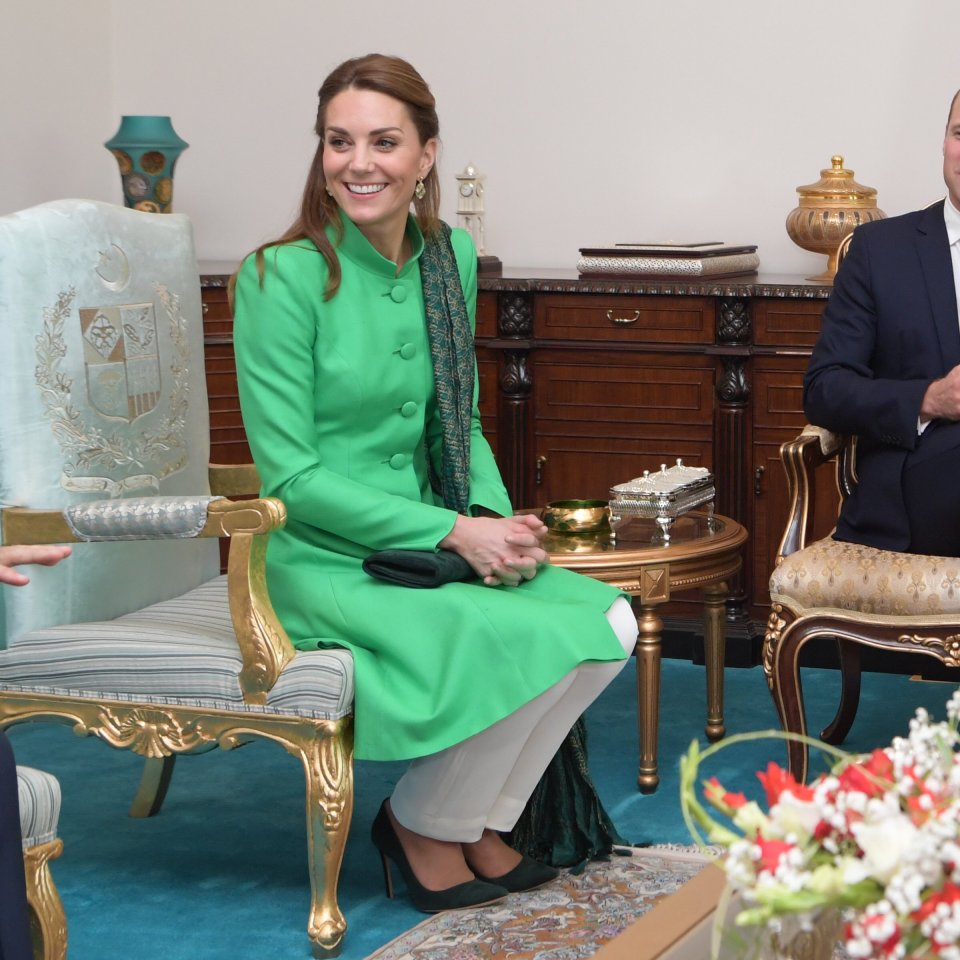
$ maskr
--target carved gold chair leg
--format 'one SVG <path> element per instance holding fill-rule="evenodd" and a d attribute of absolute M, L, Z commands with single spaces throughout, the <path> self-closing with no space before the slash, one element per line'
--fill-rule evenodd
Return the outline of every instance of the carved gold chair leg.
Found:
<path fill-rule="evenodd" d="M 65 960 L 67 949 L 67 933 L 65 913 L 49 867 L 49 861 L 60 856 L 64 845 L 59 838 L 49 842 L 35 845 L 24 851 L 24 865 L 35 960 Z"/>
<path fill-rule="evenodd" d="M 859 706 L 861 686 L 861 650 L 860 645 L 841 638 L 836 638 L 840 658 L 841 692 L 840 702 L 835 717 L 821 732 L 820 738 L 829 744 L 837 745 L 843 742 L 851 729 Z"/>
<path fill-rule="evenodd" d="M 129 815 L 135 818 L 145 818 L 155 815 L 160 811 L 172 778 L 176 758 L 174 754 L 158 758 L 150 757 L 145 758 L 143 771 L 137 792 L 130 808 Z"/>
<path fill-rule="evenodd" d="M 317 736 L 307 742 L 288 744 L 286 749 L 300 756 L 304 768 L 306 785 L 306 818 L 311 887 L 311 908 L 307 931 L 315 958 L 338 957 L 346 929 L 346 922 L 338 905 L 336 884 L 340 872 L 353 809 L 353 745 L 352 718 L 330 722 L 331 732 L 340 731 L 340 736 Z"/>

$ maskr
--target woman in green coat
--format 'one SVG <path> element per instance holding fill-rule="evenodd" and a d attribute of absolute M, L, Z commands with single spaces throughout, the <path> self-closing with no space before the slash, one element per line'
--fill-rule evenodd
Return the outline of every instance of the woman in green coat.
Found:
<path fill-rule="evenodd" d="M 411 764 L 373 823 L 373 839 L 385 860 L 399 865 L 415 906 L 432 911 L 483 902 L 551 880 L 556 871 L 509 848 L 499 834 L 512 828 L 535 785 L 573 723 L 623 666 L 636 641 L 636 624 L 627 601 L 606 584 L 546 565 L 543 523 L 531 516 L 515 517 L 491 452 L 480 431 L 473 338 L 477 254 L 468 233 L 441 225 L 436 160 L 438 125 L 432 93 L 412 66 L 396 58 L 373 55 L 346 62 L 332 72 L 320 90 L 316 131 L 320 139 L 296 223 L 275 243 L 262 247 L 242 264 L 235 283 L 235 342 L 241 405 L 247 434 L 266 494 L 285 501 L 289 523 L 271 538 L 266 564 L 271 598 L 286 629 L 299 648 L 345 647 L 355 658 L 355 754 L 366 759 L 411 759 Z M 423 551 L 428 560 L 452 557 L 466 569 L 466 577 L 426 591 L 368 576 L 363 560 L 385 549 Z"/>

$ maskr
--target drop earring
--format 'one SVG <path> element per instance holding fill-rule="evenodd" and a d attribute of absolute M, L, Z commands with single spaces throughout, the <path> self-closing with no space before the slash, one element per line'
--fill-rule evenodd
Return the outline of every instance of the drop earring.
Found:
<path fill-rule="evenodd" d="M 426 194 L 426 189 L 423 181 L 423 177 L 418 177 L 414 192 L 414 195 L 417 200 L 422 200 Z"/>

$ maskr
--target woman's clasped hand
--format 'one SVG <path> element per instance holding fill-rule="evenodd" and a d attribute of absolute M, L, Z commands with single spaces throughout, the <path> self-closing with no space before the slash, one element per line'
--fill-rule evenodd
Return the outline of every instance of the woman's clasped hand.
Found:
<path fill-rule="evenodd" d="M 452 530 L 439 544 L 441 548 L 453 550 L 463 556 L 486 585 L 516 586 L 525 580 L 533 579 L 541 565 L 548 563 L 548 554 L 541 544 L 548 532 L 542 521 L 532 513 L 506 517 L 476 517 L 458 516 Z"/>

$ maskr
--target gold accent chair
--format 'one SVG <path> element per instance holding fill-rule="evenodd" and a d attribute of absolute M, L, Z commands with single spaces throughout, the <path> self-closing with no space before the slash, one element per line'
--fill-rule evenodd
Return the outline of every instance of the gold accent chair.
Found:
<path fill-rule="evenodd" d="M 61 799 L 59 783 L 50 773 L 19 765 L 16 770 L 27 899 L 35 960 L 65 960 L 67 952 L 67 930 L 64 909 L 50 870 L 49 861 L 60 856 L 64 844 L 57 834 Z"/>
<path fill-rule="evenodd" d="M 268 535 L 285 524 L 285 506 L 275 498 L 232 500 L 228 497 L 258 492 L 253 465 L 219 467 L 209 465 L 209 432 L 199 280 L 189 221 L 185 216 L 148 214 L 97 202 L 63 199 L 0 218 L 0 543 L 74 543 L 74 555 L 54 568 L 32 568 L 29 587 L 0 593 L 0 729 L 25 721 L 54 720 L 145 758 L 144 773 L 130 814 L 145 817 L 160 811 L 176 756 L 237 747 L 255 737 L 271 740 L 300 760 L 306 779 L 307 847 L 311 884 L 308 935 L 316 957 L 338 954 L 346 926 L 335 893 L 352 811 L 352 658 L 343 650 L 296 651 L 274 613 L 266 587 L 264 561 Z M 219 576 L 218 537 L 230 541 L 227 576 Z M 251 797 L 251 829 L 261 813 Z"/>
<path fill-rule="evenodd" d="M 855 438 L 843 437 L 809 424 L 797 438 L 781 445 L 781 456 L 788 480 L 790 511 L 769 585 L 772 605 L 763 646 L 763 669 L 784 731 L 807 734 L 799 665 L 800 653 L 806 643 L 818 637 L 835 637 L 839 648 L 841 681 L 840 700 L 835 717 L 819 736 L 829 744 L 840 744 L 851 729 L 859 702 L 861 678 L 860 647 L 921 654 L 951 667 L 960 666 L 960 560 L 883 550 L 826 538 L 810 542 L 817 480 L 836 482 L 842 500 L 856 484 Z M 807 778 L 808 750 L 804 743 L 788 742 L 789 769 L 800 780 Z"/>

